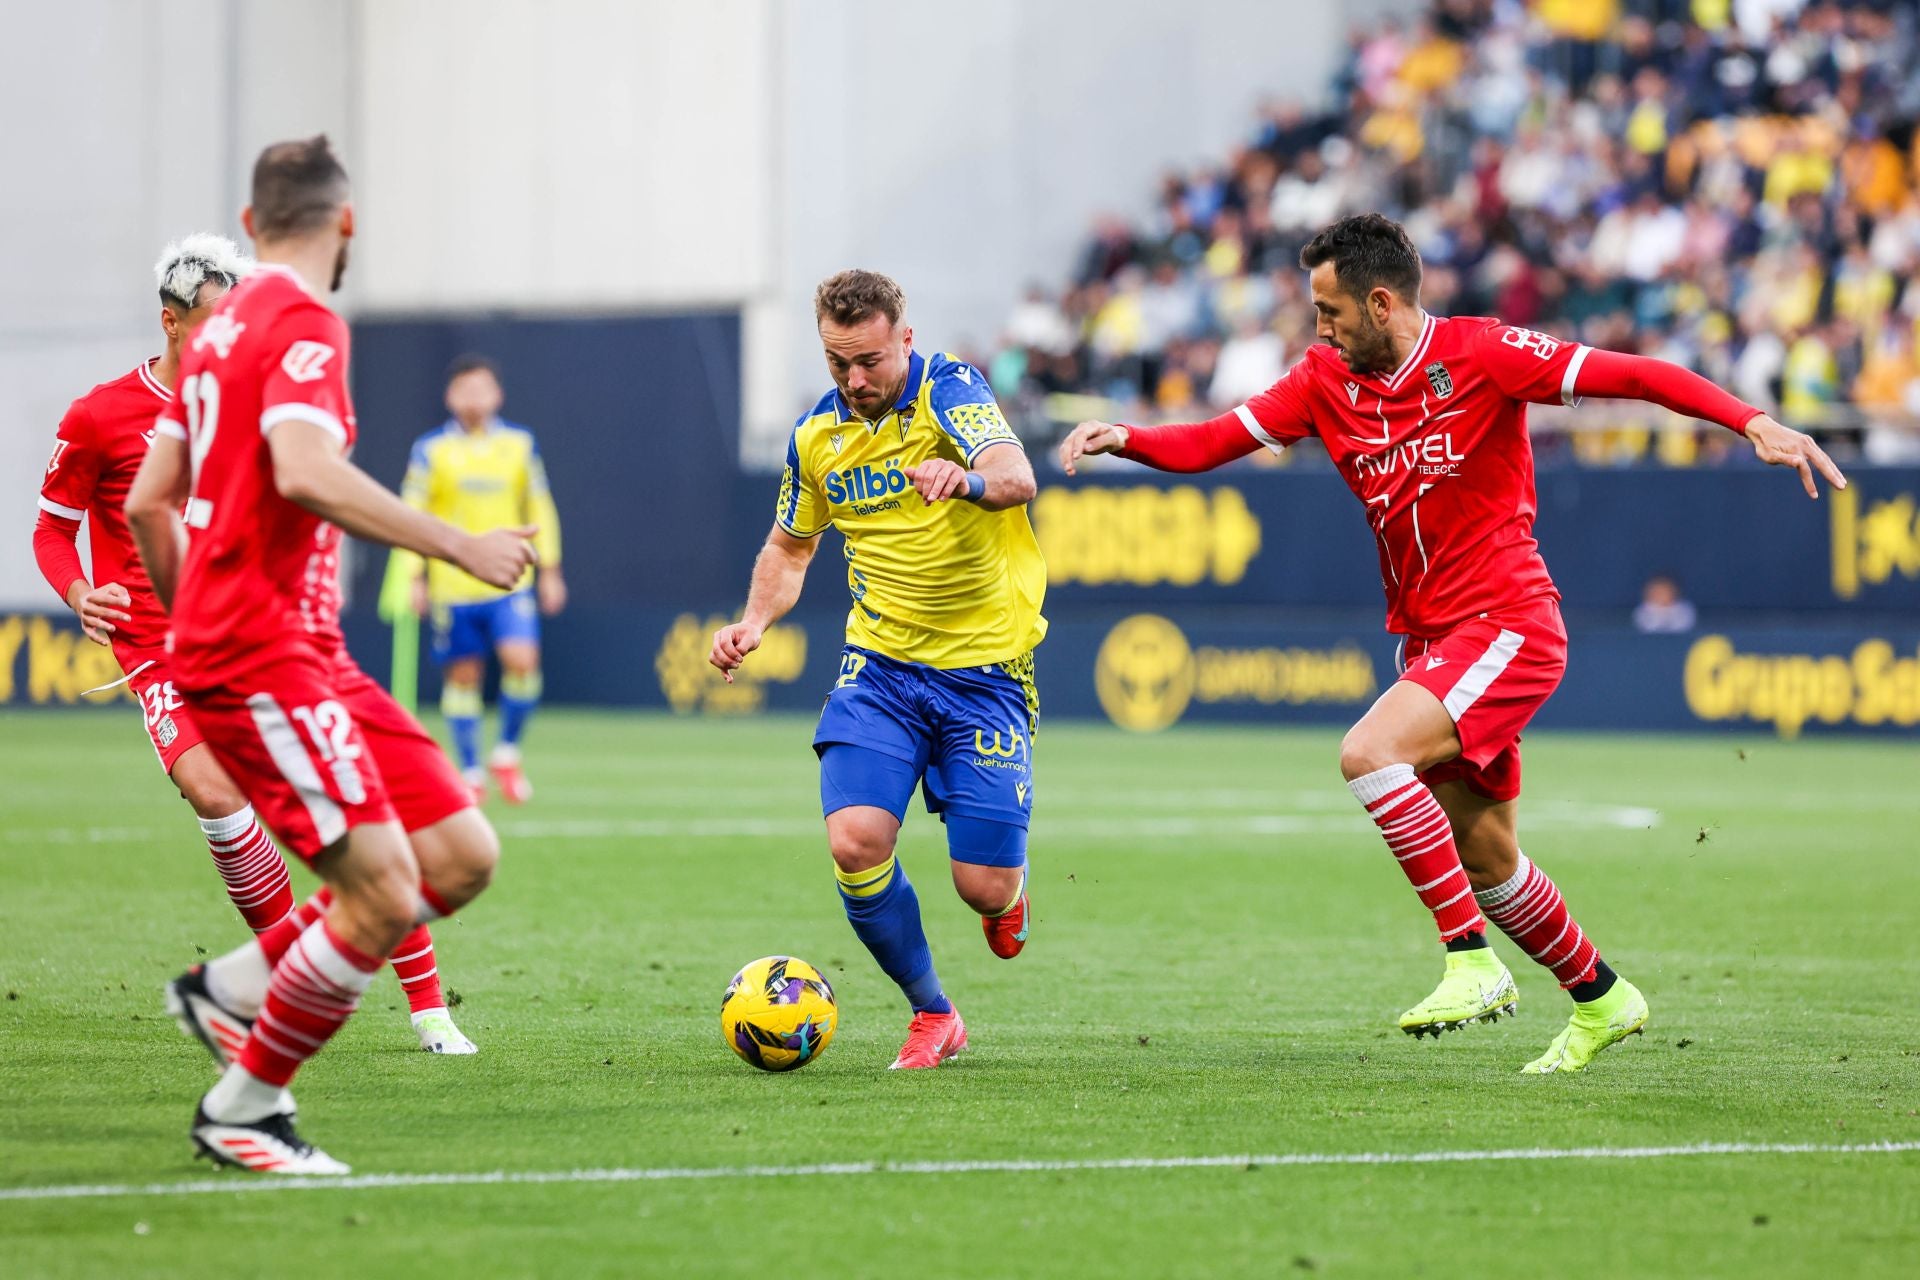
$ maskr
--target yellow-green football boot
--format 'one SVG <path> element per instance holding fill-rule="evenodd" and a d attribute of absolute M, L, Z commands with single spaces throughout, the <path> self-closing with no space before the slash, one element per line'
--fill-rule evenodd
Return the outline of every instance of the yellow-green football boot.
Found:
<path fill-rule="evenodd" d="M 1438 1035 L 1471 1023 L 1492 1021 L 1517 1013 L 1517 990 L 1509 970 L 1491 949 L 1484 948 L 1446 953 L 1446 973 L 1439 985 L 1428 997 L 1402 1014 L 1398 1023 L 1402 1030 L 1413 1036 Z"/>
<path fill-rule="evenodd" d="M 1607 993 L 1590 1002 L 1576 1003 L 1573 1015 L 1543 1055 L 1522 1067 L 1522 1073 L 1539 1074 L 1582 1071 L 1602 1051 L 1632 1035 L 1641 1033 L 1649 1017 L 1649 1006 L 1641 992 L 1625 979 L 1617 979 Z"/>

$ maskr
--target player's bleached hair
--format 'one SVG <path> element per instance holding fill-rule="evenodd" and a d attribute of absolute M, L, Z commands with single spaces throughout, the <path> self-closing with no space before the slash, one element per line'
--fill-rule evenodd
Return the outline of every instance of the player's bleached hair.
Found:
<path fill-rule="evenodd" d="M 167 244 L 154 267 L 161 301 L 184 311 L 192 309 L 204 284 L 212 280 L 227 288 L 233 287 L 253 266 L 252 260 L 246 257 L 231 239 L 215 234 L 201 232 Z"/>
<path fill-rule="evenodd" d="M 906 297 L 900 285 L 885 274 L 859 269 L 848 269 L 831 276 L 819 285 L 815 293 L 816 321 L 832 320 L 837 325 L 849 327 L 860 324 L 877 314 L 885 315 L 891 325 L 897 325 L 905 313 Z"/>

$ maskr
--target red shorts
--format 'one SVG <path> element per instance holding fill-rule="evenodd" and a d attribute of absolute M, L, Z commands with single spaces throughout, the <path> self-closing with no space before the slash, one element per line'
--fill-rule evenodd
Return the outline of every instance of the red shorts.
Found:
<path fill-rule="evenodd" d="M 357 825 L 398 820 L 408 832 L 427 827 L 473 804 L 471 794 L 439 747 L 412 716 L 343 653 L 335 660 L 305 654 L 276 661 L 250 674 L 242 685 L 186 693 L 185 701 L 212 751 L 284 847 L 308 862 Z"/>
<path fill-rule="evenodd" d="M 127 683 L 142 707 L 147 731 L 164 772 L 170 775 L 179 759 L 194 747 L 202 744 L 203 738 L 174 683 L 166 650 L 133 651 L 120 656 L 124 671 L 132 672 Z"/>
<path fill-rule="evenodd" d="M 1567 637 L 1556 601 L 1546 597 L 1514 612 L 1468 619 L 1440 638 L 1407 637 L 1400 680 L 1419 684 L 1441 700 L 1455 723 L 1463 748 L 1460 755 L 1419 775 L 1428 786 L 1458 779 L 1482 797 L 1498 802 L 1517 798 L 1521 789 L 1520 735 L 1561 681 L 1567 662 Z"/>

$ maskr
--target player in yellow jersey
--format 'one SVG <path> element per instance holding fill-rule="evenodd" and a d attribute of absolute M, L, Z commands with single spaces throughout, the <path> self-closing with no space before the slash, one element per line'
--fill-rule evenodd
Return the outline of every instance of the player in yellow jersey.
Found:
<path fill-rule="evenodd" d="M 1031 653 L 1044 634 L 1045 567 L 1025 510 L 1037 489 L 1030 463 L 979 371 L 950 356 L 915 352 L 901 287 L 885 276 L 855 269 L 828 278 L 815 292 L 816 320 L 835 387 L 794 427 L 772 530 L 756 562 L 744 618 L 716 633 L 710 661 L 729 678 L 797 599 L 820 533 L 831 524 L 844 534 L 852 604 L 840 671 L 814 736 L 829 844 L 846 913 L 857 935 L 913 1007 L 910 1031 L 893 1068 L 934 1068 L 966 1046 L 966 1028 L 937 978 L 914 890 L 894 856 L 897 835 L 916 786 L 945 824 L 955 889 L 981 915 L 990 948 L 1004 958 L 1018 954 L 1028 937 L 1027 832 L 1032 803 L 1032 743 L 1039 709 Z"/>
<path fill-rule="evenodd" d="M 465 530 L 477 532 L 504 526 L 535 525 L 539 566 L 504 594 L 451 564 L 408 557 L 398 571 L 412 575 L 415 612 L 433 619 L 435 657 L 443 673 L 442 708 L 462 771 L 477 800 L 485 796 L 488 771 L 509 803 L 524 803 L 532 794 L 521 764 L 520 739 L 541 692 L 539 616 L 557 614 L 566 604 L 559 522 L 533 433 L 498 417 L 504 396 L 495 366 L 483 356 L 460 356 L 449 368 L 445 400 L 451 419 L 414 442 L 402 496 L 414 506 Z M 501 666 L 499 735 L 484 772 L 480 765 L 483 675 L 489 650 L 497 655 Z"/>

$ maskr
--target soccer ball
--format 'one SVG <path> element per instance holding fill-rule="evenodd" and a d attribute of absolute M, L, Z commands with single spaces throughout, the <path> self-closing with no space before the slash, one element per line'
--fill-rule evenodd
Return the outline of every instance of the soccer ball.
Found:
<path fill-rule="evenodd" d="M 837 1022 L 837 1005 L 829 982 L 815 967 L 793 957 L 773 956 L 752 961 L 732 978 L 721 1001 L 721 1031 L 726 1042 L 744 1061 L 762 1070 L 780 1072 L 796 1069 L 819 1057 L 830 1044 Z"/>

